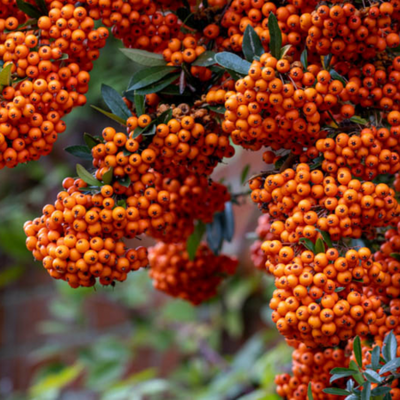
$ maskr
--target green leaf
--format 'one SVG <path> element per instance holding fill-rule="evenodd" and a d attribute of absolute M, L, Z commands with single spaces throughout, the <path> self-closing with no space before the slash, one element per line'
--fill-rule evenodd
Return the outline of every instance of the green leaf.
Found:
<path fill-rule="evenodd" d="M 339 293 L 345 289 L 345 287 L 339 287 L 334 290 L 336 291 L 334 292 Z"/>
<path fill-rule="evenodd" d="M 166 76 L 175 71 L 177 67 L 167 66 L 158 66 L 149 68 L 140 70 L 132 76 L 131 82 L 134 84 L 128 88 L 127 91 L 132 91 L 146 87 L 154 84 L 158 82 Z"/>
<path fill-rule="evenodd" d="M 235 221 L 233 211 L 232 203 L 229 201 L 225 203 L 224 216 L 224 238 L 230 243 L 234 235 L 235 225 Z"/>
<path fill-rule="evenodd" d="M 35 2 L 40 10 L 43 14 L 43 15 L 47 15 L 48 14 L 47 5 L 46 7 L 46 2 L 43 0 L 35 0 Z"/>
<path fill-rule="evenodd" d="M 387 362 L 396 358 L 397 348 L 397 340 L 392 330 L 385 338 L 383 343 L 384 343 L 382 350 L 382 354 L 386 362 Z"/>
<path fill-rule="evenodd" d="M 95 137 L 91 135 L 88 133 L 84 133 L 84 140 L 87 146 L 91 149 L 97 145 L 98 144 L 102 143 L 102 142 L 101 138 Z"/>
<path fill-rule="evenodd" d="M 17 0 L 17 7 L 23 12 L 27 15 L 32 18 L 39 19 L 43 14 L 40 10 L 31 4 L 22 0 Z"/>
<path fill-rule="evenodd" d="M 76 171 L 79 178 L 80 178 L 89 185 L 92 186 L 98 187 L 102 186 L 102 183 L 100 181 L 93 177 L 93 175 L 85 169 L 82 165 L 78 164 L 76 166 Z"/>
<path fill-rule="evenodd" d="M 244 185 L 247 179 L 250 169 L 250 164 L 246 164 L 243 169 L 241 175 L 241 180 L 240 178 L 241 185 Z"/>
<path fill-rule="evenodd" d="M 358 372 L 358 371 L 346 368 L 335 368 L 330 371 L 331 375 L 330 382 L 331 383 L 337 380 L 342 378 L 356 375 Z"/>
<path fill-rule="evenodd" d="M 233 71 L 238 74 L 244 76 L 248 74 L 251 63 L 243 59 L 235 54 L 228 52 L 220 52 L 215 55 L 215 61 L 221 66 Z"/>
<path fill-rule="evenodd" d="M 372 396 L 381 396 L 386 394 L 390 392 L 392 388 L 387 386 L 380 386 L 382 387 L 377 387 L 372 390 L 371 393 Z"/>
<path fill-rule="evenodd" d="M 344 86 L 346 85 L 346 81 L 339 73 L 332 69 L 331 71 L 330 69 L 330 74 L 332 79 L 337 80 L 339 80 Z"/>
<path fill-rule="evenodd" d="M 109 118 L 122 125 L 126 126 L 126 120 L 110 112 L 104 110 L 96 106 L 92 105 L 90 106 L 97 111 L 98 111 L 105 115 Z"/>
<path fill-rule="evenodd" d="M 306 68 L 307 70 L 308 64 L 308 58 L 307 49 L 305 49 L 301 54 L 300 60 L 305 70 Z"/>
<path fill-rule="evenodd" d="M 327 55 L 328 56 L 323 57 L 323 68 L 329 71 L 330 69 L 330 65 L 332 58 L 333 54 L 331 53 Z"/>
<path fill-rule="evenodd" d="M 380 362 L 380 351 L 381 351 L 379 346 L 375 346 L 371 352 L 371 368 L 376 371 L 377 370 L 381 367 Z"/>
<path fill-rule="evenodd" d="M 207 67 L 212 65 L 215 64 L 215 53 L 211 51 L 205 51 L 191 64 L 195 66 Z"/>
<path fill-rule="evenodd" d="M 328 232 L 320 230 L 321 229 L 315 229 L 321 234 L 323 238 L 323 242 L 324 241 L 328 248 L 332 248 L 333 246 L 332 241 Z"/>
<path fill-rule="evenodd" d="M 135 93 L 133 98 L 134 100 L 135 109 L 137 117 L 138 117 L 144 114 L 145 112 L 145 97 L 144 95 L 140 95 Z"/>
<path fill-rule="evenodd" d="M 75 145 L 67 147 L 64 150 L 70 154 L 78 158 L 81 158 L 87 160 L 92 160 L 93 158 L 90 150 L 87 146 L 81 145 Z"/>
<path fill-rule="evenodd" d="M 320 238 L 319 237 L 316 241 L 315 246 L 315 254 L 324 253 L 325 253 L 325 246 L 323 240 Z"/>
<path fill-rule="evenodd" d="M 361 392 L 361 400 L 370 400 L 371 394 L 371 382 L 368 382 L 368 381 L 363 384 L 363 390 Z"/>
<path fill-rule="evenodd" d="M 126 177 L 118 179 L 118 183 L 123 186 L 128 188 L 129 187 L 131 183 L 131 178 L 130 180 L 129 176 L 126 176 Z"/>
<path fill-rule="evenodd" d="M 282 45 L 282 36 L 281 32 L 276 16 L 272 13 L 270 13 L 268 19 L 268 27 L 270 35 L 270 41 L 269 46 L 271 54 L 276 58 L 279 59 Z"/>
<path fill-rule="evenodd" d="M 179 73 L 174 73 L 176 74 L 171 74 L 166 77 L 160 81 L 137 90 L 135 90 L 135 94 L 145 95 L 148 94 L 157 93 L 159 92 L 168 86 L 172 83 L 177 79 L 178 79 L 180 75 Z"/>
<path fill-rule="evenodd" d="M 224 237 L 224 231 L 223 226 L 224 222 L 223 217 L 224 219 L 223 212 L 214 214 L 213 222 L 206 225 L 207 241 L 208 245 L 215 255 L 218 255 L 223 243 Z"/>
<path fill-rule="evenodd" d="M 162 124 L 166 124 L 171 120 L 173 113 L 172 108 L 169 108 L 158 116 L 155 121 L 156 125 Z"/>
<path fill-rule="evenodd" d="M 261 40 L 256 32 L 252 26 L 248 24 L 245 30 L 243 37 L 242 50 L 246 60 L 252 62 L 256 58 L 261 57 L 265 52 Z"/>
<path fill-rule="evenodd" d="M 311 383 L 310 381 L 308 385 L 307 394 L 308 400 L 313 400 L 312 388 Z"/>
<path fill-rule="evenodd" d="M 391 257 L 399 261 L 400 261 L 400 253 L 391 253 L 390 256 Z"/>
<path fill-rule="evenodd" d="M 9 63 L 8 65 L 1 70 L 0 75 L 0 86 L 2 87 L 9 86 L 11 82 L 11 70 L 13 66 L 13 63 Z"/>
<path fill-rule="evenodd" d="M 304 238 L 300 238 L 299 243 L 302 243 L 304 247 L 313 252 L 314 253 L 315 253 L 315 249 L 314 244 L 310 239 Z"/>
<path fill-rule="evenodd" d="M 351 393 L 346 390 L 338 388 L 325 388 L 327 389 L 323 389 L 323 392 L 327 394 L 338 395 L 342 396 L 346 396 L 350 394 Z"/>
<path fill-rule="evenodd" d="M 383 378 L 376 372 L 370 369 L 368 369 L 363 372 L 363 373 L 366 378 L 369 382 L 376 383 L 380 384 L 383 380 Z"/>
<path fill-rule="evenodd" d="M 380 369 L 379 374 L 382 375 L 386 373 L 387 372 L 391 372 L 397 370 L 400 366 L 400 358 L 396 358 L 388 362 Z"/>
<path fill-rule="evenodd" d="M 159 54 L 137 49 L 131 49 L 121 48 L 120 50 L 123 54 L 136 63 L 142 65 L 151 67 L 156 66 L 166 66 L 166 62 L 161 54 Z"/>
<path fill-rule="evenodd" d="M 356 336 L 353 342 L 353 350 L 355 357 L 357 363 L 360 368 L 362 368 L 362 355 L 361 342 L 359 336 Z"/>
<path fill-rule="evenodd" d="M 122 119 L 127 120 L 132 114 L 125 103 L 121 95 L 114 89 L 109 86 L 102 84 L 101 88 L 101 92 L 103 99 L 113 114 L 116 115 Z"/>
<path fill-rule="evenodd" d="M 110 185 L 112 183 L 113 179 L 113 172 L 114 168 L 112 167 L 110 167 L 107 172 L 103 174 L 102 180 L 105 185 Z"/>
<path fill-rule="evenodd" d="M 289 50 L 289 49 L 293 46 L 289 44 L 284 46 L 281 49 L 280 53 L 280 57 L 281 59 L 285 57 Z"/>
<path fill-rule="evenodd" d="M 214 112 L 218 114 L 224 115 L 226 111 L 226 108 L 223 106 L 222 105 L 218 106 L 212 106 L 208 105 L 205 107 L 209 109 L 209 110 Z"/>
<path fill-rule="evenodd" d="M 369 122 L 365 119 L 358 116 L 354 116 L 350 118 L 350 121 L 361 125 L 367 125 L 368 123 Z"/>
<path fill-rule="evenodd" d="M 198 247 L 201 242 L 201 241 L 206 229 L 206 227 L 204 223 L 200 221 L 198 221 L 194 231 L 189 237 L 187 241 L 187 250 L 189 257 L 190 260 L 194 260 L 196 253 Z"/>

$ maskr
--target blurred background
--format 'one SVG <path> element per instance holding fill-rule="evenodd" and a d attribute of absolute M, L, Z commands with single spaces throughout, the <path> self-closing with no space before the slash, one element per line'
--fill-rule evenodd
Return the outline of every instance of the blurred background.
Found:
<path fill-rule="evenodd" d="M 73 290 L 64 282 L 55 282 L 25 248 L 24 221 L 40 216 L 43 205 L 53 202 L 64 178 L 75 175 L 75 164 L 80 161 L 62 150 L 71 144 L 83 144 L 83 132 L 99 136 L 104 127 L 114 123 L 91 108 L 90 103 L 106 108 L 100 97 L 101 82 L 109 85 L 121 92 L 126 88 L 131 74 L 129 61 L 118 50 L 119 43 L 111 38 L 92 72 L 87 105 L 72 112 L 66 119 L 67 129 L 58 140 L 51 155 L 36 162 L 0 172 L 0 399 L 9 400 L 81 400 L 145 400 L 149 399 L 242 400 L 276 400 L 274 376 L 289 369 L 290 349 L 280 338 L 270 319 L 269 301 L 273 288 L 272 279 L 254 268 L 250 259 L 249 248 L 253 240 L 259 212 L 250 200 L 239 206 L 234 206 L 236 230 L 234 240 L 223 248 L 224 253 L 236 255 L 240 261 L 237 274 L 223 283 L 216 298 L 198 307 L 169 297 L 153 289 L 147 270 L 129 273 L 128 280 L 113 287 L 97 287 Z M 234 193 L 247 191 L 239 182 L 243 167 L 251 163 L 249 176 L 263 169 L 261 156 L 238 149 L 235 158 L 214 173 L 213 178 L 229 184 Z M 151 245 L 151 240 L 139 243 Z"/>

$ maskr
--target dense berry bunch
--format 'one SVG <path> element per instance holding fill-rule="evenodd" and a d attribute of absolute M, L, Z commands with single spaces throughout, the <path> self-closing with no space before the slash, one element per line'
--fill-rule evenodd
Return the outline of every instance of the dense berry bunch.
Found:
<path fill-rule="evenodd" d="M 237 265 L 237 260 L 224 255 L 216 256 L 212 252 L 205 244 L 201 244 L 198 248 L 194 259 L 190 260 L 186 247 L 186 243 L 167 244 L 160 242 L 157 245 L 149 249 L 150 271 L 150 277 L 153 279 L 155 288 L 163 291 L 173 296 L 187 300 L 194 304 L 198 304 L 216 295 L 217 288 L 225 275 L 230 275 L 235 272 Z"/>

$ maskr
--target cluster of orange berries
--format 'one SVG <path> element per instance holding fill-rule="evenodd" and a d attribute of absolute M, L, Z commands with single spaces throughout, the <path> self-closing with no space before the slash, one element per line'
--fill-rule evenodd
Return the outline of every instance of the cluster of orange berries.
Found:
<path fill-rule="evenodd" d="M 375 184 L 369 181 L 362 183 L 358 179 L 353 179 L 349 168 L 340 168 L 334 176 L 324 176 L 323 172 L 317 169 L 311 170 L 309 164 L 299 164 L 293 169 L 286 169 L 281 173 L 270 175 L 265 178 L 259 177 L 250 181 L 251 195 L 252 200 L 259 205 L 262 210 L 268 212 L 276 221 L 272 222 L 271 231 L 280 238 L 283 242 L 298 243 L 301 238 L 305 238 L 315 240 L 318 234 L 318 230 L 327 231 L 335 241 L 345 237 L 360 238 L 363 232 L 368 231 L 375 227 L 387 226 L 397 222 L 400 211 L 400 207 L 395 197 L 395 192 L 385 184 Z"/>
<path fill-rule="evenodd" d="M 400 7 L 397 1 L 391 0 L 369 8 L 368 12 L 359 11 L 352 3 L 336 4 L 330 8 L 326 5 L 319 6 L 313 13 L 301 16 L 307 33 L 306 44 L 308 49 L 322 55 L 332 54 L 343 59 L 353 61 L 361 57 L 365 59 L 371 59 L 388 48 L 396 48 L 400 43 L 398 22 Z"/>
<path fill-rule="evenodd" d="M 127 200 L 128 205 L 127 209 L 121 206 L 115 206 L 112 187 L 107 185 L 102 187 L 101 194 L 93 195 L 81 192 L 88 185 L 80 179 L 66 178 L 63 183 L 65 191 L 60 192 L 54 205 L 49 204 L 44 207 L 42 216 L 32 221 L 27 221 L 23 227 L 27 236 L 26 244 L 36 260 L 42 261 L 44 267 L 53 278 L 66 280 L 72 288 L 83 286 L 94 286 L 97 277 L 102 285 L 108 285 L 116 281 L 125 281 L 128 272 L 148 265 L 147 249 L 141 246 L 136 249 L 128 249 L 122 241 L 123 236 L 133 237 L 141 233 L 140 214 L 142 210 L 138 200 L 134 201 Z M 142 229 L 146 229 L 146 223 Z"/>
<path fill-rule="evenodd" d="M 310 382 L 313 398 L 317 400 L 337 400 L 339 396 L 323 393 L 324 388 L 331 387 L 330 380 L 331 376 L 330 371 L 334 368 L 347 368 L 350 360 L 345 351 L 341 349 L 330 349 L 318 350 L 310 349 L 303 343 L 296 342 L 292 357 L 292 370 L 293 376 L 287 373 L 276 376 L 275 380 L 278 395 L 288 400 L 308 400 L 307 393 Z M 346 377 L 335 381 L 335 387 L 346 389 Z"/>
<path fill-rule="evenodd" d="M 168 244 L 160 242 L 149 249 L 150 272 L 150 276 L 153 280 L 154 287 L 159 290 L 163 291 L 172 296 L 186 300 L 196 305 L 201 303 L 216 295 L 218 285 L 222 282 L 224 275 L 231 275 L 235 272 L 238 262 L 235 258 L 223 255 L 214 255 L 207 245 L 203 243 L 198 247 L 194 259 L 190 260 L 189 255 L 186 249 L 186 243 L 180 243 Z"/>
<path fill-rule="evenodd" d="M 309 158 L 314 159 L 321 154 L 323 158 L 321 166 L 322 170 L 330 174 L 335 174 L 343 168 L 349 169 L 352 175 L 367 181 L 371 181 L 381 174 L 389 174 L 394 175 L 400 170 L 399 141 L 399 137 L 400 131 L 399 127 L 392 127 L 389 129 L 384 127 L 378 128 L 372 126 L 352 134 L 340 133 L 334 138 L 329 138 L 321 139 L 316 142 L 315 147 L 310 147 L 306 153 Z"/>
<path fill-rule="evenodd" d="M 99 57 L 99 49 L 103 47 L 108 36 L 107 28 L 95 28 L 93 19 L 88 16 L 85 8 L 63 3 L 59 1 L 54 1 L 49 4 L 48 16 L 39 17 L 36 27 L 30 27 L 25 31 L 16 30 L 21 21 L 20 14 L 0 20 L 0 56 L 4 63 L 4 68 L 11 64 L 11 85 L 3 88 L 0 112 L 0 169 L 4 167 L 14 167 L 18 164 L 37 159 L 42 155 L 49 154 L 58 135 L 65 131 L 65 124 L 61 118 L 75 107 L 86 104 L 85 94 L 87 91 L 90 78 L 89 72 L 92 68 L 92 62 Z"/>
<path fill-rule="evenodd" d="M 342 257 L 335 248 L 330 248 L 323 252 L 316 254 L 309 250 L 300 251 L 297 257 L 292 247 L 282 245 L 280 241 L 267 241 L 261 246 L 269 257 L 266 266 L 274 277 L 276 289 L 270 302 L 270 306 L 273 310 L 272 318 L 281 334 L 290 339 L 300 340 L 313 349 L 317 346 L 328 347 L 336 346 L 356 335 L 365 336 L 370 332 L 370 326 L 386 321 L 381 302 L 376 296 L 369 296 L 363 294 L 363 287 L 367 286 L 371 287 L 390 284 L 390 275 L 383 271 L 382 265 L 374 260 L 369 249 L 364 247 L 358 250 L 350 249 Z"/>
<path fill-rule="evenodd" d="M 247 76 L 236 81 L 234 91 L 226 93 L 224 131 L 230 134 L 234 143 L 252 150 L 258 150 L 264 146 L 270 146 L 274 150 L 285 148 L 299 154 L 303 151 L 303 147 L 312 145 L 318 138 L 326 134 L 321 128 L 321 124 L 325 121 L 327 114 L 323 112 L 340 105 L 340 116 L 345 119 L 351 118 L 354 114 L 354 106 L 350 104 L 339 105 L 340 95 L 343 90 L 343 84 L 338 80 L 332 79 L 330 73 L 315 64 L 308 66 L 305 73 L 303 65 L 298 61 L 291 64 L 285 57 L 279 60 L 266 52 L 260 57 L 260 61 L 253 61 Z"/>

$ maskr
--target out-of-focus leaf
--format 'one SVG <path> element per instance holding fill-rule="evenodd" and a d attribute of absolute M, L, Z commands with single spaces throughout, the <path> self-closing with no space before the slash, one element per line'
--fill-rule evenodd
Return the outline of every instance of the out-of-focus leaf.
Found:
<path fill-rule="evenodd" d="M 156 66 L 165 66 L 166 63 L 162 55 L 155 53 L 137 49 L 133 49 L 121 48 L 120 50 L 123 54 L 136 63 L 142 65 L 151 67 Z"/>

